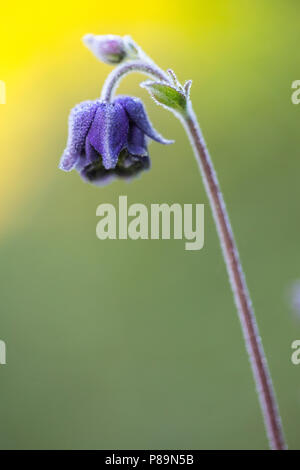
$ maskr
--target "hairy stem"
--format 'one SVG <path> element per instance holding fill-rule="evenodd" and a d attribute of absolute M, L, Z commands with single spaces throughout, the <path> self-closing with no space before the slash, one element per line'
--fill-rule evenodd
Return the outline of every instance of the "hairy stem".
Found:
<path fill-rule="evenodd" d="M 109 102 L 113 97 L 113 95 L 120 81 L 123 77 L 129 73 L 134 72 L 140 72 L 152 77 L 169 83 L 170 81 L 168 75 L 164 72 L 150 60 L 146 61 L 140 60 L 135 61 L 131 61 L 120 65 L 111 72 L 108 76 L 103 86 L 101 96 L 101 100 Z"/>
<path fill-rule="evenodd" d="M 253 372 L 270 446 L 273 450 L 282 450 L 286 448 L 281 421 L 270 374 L 261 341 L 255 317 L 240 260 L 237 247 L 215 170 L 195 115 L 191 107 L 184 121 L 185 126 L 196 156 L 210 202 L 213 214 L 221 244 L 222 250 L 240 320 L 249 357 Z"/>
<path fill-rule="evenodd" d="M 261 341 L 255 317 L 247 287 L 232 229 L 215 170 L 196 117 L 189 102 L 187 115 L 180 117 L 187 132 L 200 168 L 204 183 L 209 199 L 221 244 L 222 250 L 239 316 L 259 398 L 266 429 L 271 448 L 275 450 L 283 450 L 287 448 L 285 443 L 281 421 L 270 374 Z M 109 102 L 112 98 L 115 91 L 121 79 L 130 72 L 141 72 L 170 84 L 170 77 L 150 60 L 146 59 L 128 62 L 119 66 L 111 72 L 106 80 L 102 90 L 101 99 Z"/>

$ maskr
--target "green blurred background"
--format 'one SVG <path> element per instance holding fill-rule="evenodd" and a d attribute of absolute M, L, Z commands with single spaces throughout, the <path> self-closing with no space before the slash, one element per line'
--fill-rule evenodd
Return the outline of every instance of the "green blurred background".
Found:
<path fill-rule="evenodd" d="M 96 98 L 110 67 L 98 62 L 81 43 L 81 36 L 87 32 L 129 34 L 164 68 L 173 67 L 181 81 L 193 78 L 191 96 L 219 175 L 244 265 L 276 390 L 289 446 L 296 450 L 300 444 L 300 366 L 291 365 L 291 341 L 300 338 L 300 321 L 292 315 L 286 295 L 291 282 L 300 277 L 299 235 L 300 107 L 291 104 L 291 82 L 300 78 L 298 45 L 300 4 L 296 1 L 152 1 L 147 4 L 135 1 L 103 3 L 55 2 L 49 8 L 21 2 L 1 7 L 1 59 L 0 78 L 7 84 L 7 104 L 0 107 L 1 184 L 0 275 L 0 338 L 7 344 L 7 365 L 0 367 L 0 448 L 5 449 L 21 448 L 116 449 L 243 449 L 268 448 L 254 385 L 212 218 L 197 166 L 182 127 L 167 111 L 157 107 L 138 86 L 143 76 L 127 77 L 119 92 L 142 96 L 154 124 L 165 137 L 177 139 L 172 147 L 151 144 L 152 170 L 130 184 L 118 181 L 103 189 L 84 184 L 76 173 L 66 174 L 56 169 L 66 141 L 68 111 L 79 101 Z M 96 238 L 96 207 L 103 202 L 116 204 L 121 193 L 132 203 L 205 203 L 205 247 L 199 252 L 185 251 L 183 241 L 101 241 Z"/>

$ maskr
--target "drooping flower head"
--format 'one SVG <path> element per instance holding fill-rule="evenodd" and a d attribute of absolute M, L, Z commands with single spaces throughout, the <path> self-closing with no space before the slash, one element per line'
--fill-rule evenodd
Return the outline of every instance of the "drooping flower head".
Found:
<path fill-rule="evenodd" d="M 150 163 L 147 146 L 147 137 L 163 144 L 169 144 L 173 141 L 166 140 L 154 130 L 148 118 L 143 104 L 139 98 L 124 96 L 119 96 L 111 103 L 99 100 L 83 102 L 73 108 L 69 118 L 69 133 L 67 145 L 60 162 L 59 167 L 65 171 L 77 170 L 84 179 L 95 184 L 104 184 L 116 177 L 129 178 L 144 170 L 149 169 Z"/>

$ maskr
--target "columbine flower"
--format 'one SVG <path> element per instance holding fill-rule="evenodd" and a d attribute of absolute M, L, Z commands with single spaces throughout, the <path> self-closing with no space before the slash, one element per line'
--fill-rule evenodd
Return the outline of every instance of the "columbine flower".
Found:
<path fill-rule="evenodd" d="M 122 177 L 129 178 L 144 170 L 148 169 L 150 165 L 147 147 L 147 137 L 163 144 L 169 144 L 173 141 L 166 140 L 155 131 L 150 122 L 140 99 L 126 96 L 118 96 L 111 104 L 100 100 L 88 101 L 79 104 L 71 111 L 69 119 L 69 135 L 67 145 L 60 162 L 60 168 L 65 171 L 76 169 L 85 180 L 97 184 L 108 183 L 113 177 Z"/>

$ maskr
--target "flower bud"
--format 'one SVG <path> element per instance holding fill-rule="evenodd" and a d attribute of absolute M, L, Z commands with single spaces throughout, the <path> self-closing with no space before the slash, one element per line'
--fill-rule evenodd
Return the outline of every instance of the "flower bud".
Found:
<path fill-rule="evenodd" d="M 88 34 L 83 37 L 83 41 L 86 46 L 90 49 L 97 58 L 104 62 L 108 64 L 113 65 L 117 64 L 121 62 L 125 59 L 127 55 L 126 46 L 123 38 L 119 36 L 113 35 L 98 35 Z"/>

